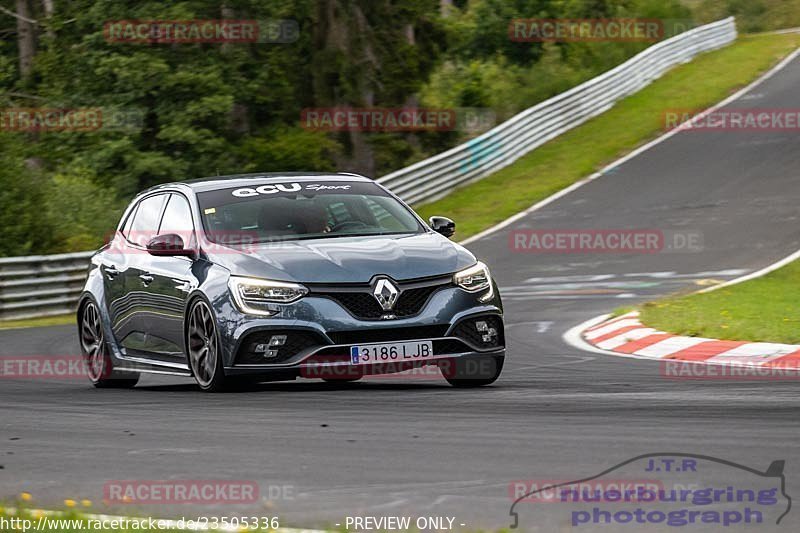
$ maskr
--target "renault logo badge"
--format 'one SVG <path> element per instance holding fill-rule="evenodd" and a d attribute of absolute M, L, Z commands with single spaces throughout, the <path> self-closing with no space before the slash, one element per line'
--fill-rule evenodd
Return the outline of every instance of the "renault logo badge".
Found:
<path fill-rule="evenodd" d="M 399 290 L 388 278 L 379 278 L 374 286 L 373 295 L 376 299 L 384 311 L 391 311 L 394 307 L 399 297 Z"/>

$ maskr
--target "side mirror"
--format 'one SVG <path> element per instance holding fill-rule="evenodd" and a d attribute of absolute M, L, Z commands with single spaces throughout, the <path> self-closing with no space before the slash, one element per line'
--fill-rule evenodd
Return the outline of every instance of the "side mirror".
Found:
<path fill-rule="evenodd" d="M 456 227 L 455 222 L 445 217 L 437 216 L 432 216 L 429 220 L 430 227 L 435 231 L 448 238 L 455 234 Z"/>
<path fill-rule="evenodd" d="M 156 256 L 183 256 L 194 257 L 194 251 L 190 249 L 186 249 L 182 237 L 176 234 L 165 234 L 154 237 L 150 240 L 146 247 L 149 254 Z"/>

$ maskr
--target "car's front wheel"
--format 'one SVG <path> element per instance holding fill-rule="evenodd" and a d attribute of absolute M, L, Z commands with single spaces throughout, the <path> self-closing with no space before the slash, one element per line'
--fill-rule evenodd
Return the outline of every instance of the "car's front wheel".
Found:
<path fill-rule="evenodd" d="M 440 370 L 445 378 L 452 386 L 463 388 L 479 387 L 489 385 L 495 382 L 499 377 L 502 371 L 504 363 L 504 356 L 483 356 L 479 357 L 464 357 L 447 360 L 444 364 L 440 364 Z"/>
<path fill-rule="evenodd" d="M 139 377 L 137 373 L 124 373 L 114 372 L 113 363 L 108 352 L 108 348 L 103 331 L 102 323 L 99 309 L 93 301 L 89 301 L 83 307 L 80 316 L 80 344 L 86 372 L 93 385 L 97 388 L 132 388 L 137 384 Z"/>
<path fill-rule="evenodd" d="M 187 338 L 187 353 L 189 365 L 192 373 L 200 388 L 209 392 L 216 392 L 224 390 L 229 384 L 222 367 L 222 358 L 220 348 L 220 342 L 215 319 L 208 304 L 203 299 L 198 299 L 191 305 L 188 315 Z"/>

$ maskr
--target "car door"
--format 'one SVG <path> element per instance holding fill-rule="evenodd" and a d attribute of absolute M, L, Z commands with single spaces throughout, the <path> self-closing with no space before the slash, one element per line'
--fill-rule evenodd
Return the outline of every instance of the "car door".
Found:
<path fill-rule="evenodd" d="M 195 259 L 184 256 L 157 256 L 146 254 L 146 265 L 142 264 L 137 275 L 143 305 L 136 319 L 136 327 L 143 335 L 147 351 L 166 361 L 177 360 L 183 361 L 183 325 L 184 311 L 187 295 L 198 285 L 192 269 Z M 194 223 L 189 202 L 182 194 L 176 192 L 169 195 L 159 225 L 157 235 L 178 235 L 186 248 L 195 247 Z"/>
<path fill-rule="evenodd" d="M 140 201 L 125 239 L 126 248 L 123 253 L 120 277 L 124 286 L 124 297 L 119 300 L 116 311 L 116 334 L 120 344 L 130 356 L 148 351 L 147 324 L 150 309 L 152 305 L 149 301 L 148 285 L 151 255 L 146 251 L 146 244 L 157 234 L 162 214 L 168 198 L 169 193 L 158 193 L 145 197 Z"/>
<path fill-rule="evenodd" d="M 138 208 L 138 203 L 130 209 L 126 219 L 110 243 L 100 254 L 100 269 L 103 281 L 105 305 L 114 337 L 119 345 L 129 332 L 128 325 L 128 309 L 130 301 L 126 289 L 126 274 L 130 260 L 130 248 L 128 238 L 130 234 L 132 223 Z"/>

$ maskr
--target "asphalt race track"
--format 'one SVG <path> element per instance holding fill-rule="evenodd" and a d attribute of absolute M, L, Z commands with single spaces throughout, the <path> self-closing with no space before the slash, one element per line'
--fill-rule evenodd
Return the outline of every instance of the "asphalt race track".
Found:
<path fill-rule="evenodd" d="M 164 516 L 279 515 L 287 526 L 320 526 L 343 523 L 346 516 L 452 516 L 460 529 L 508 527 L 511 480 L 572 480 L 591 476 L 634 456 L 662 451 L 709 455 L 763 470 L 775 459 L 786 459 L 786 493 L 800 495 L 800 399 L 797 381 L 672 380 L 661 377 L 659 363 L 581 352 L 561 339 L 568 328 L 618 307 L 736 277 L 762 268 L 800 249 L 800 138 L 796 133 L 776 131 L 690 131 L 677 134 L 573 192 L 469 247 L 490 264 L 505 296 L 509 356 L 504 374 L 495 386 L 479 390 L 455 390 L 440 379 L 380 379 L 347 385 L 305 381 L 262 385 L 246 392 L 217 395 L 202 394 L 188 379 L 147 376 L 131 391 L 94 390 L 87 381 L 2 380 L 0 393 L 0 498 L 13 498 L 24 489 L 42 506 L 60 506 L 64 497 L 101 500 L 107 480 L 176 479 L 233 479 L 257 481 L 265 500 L 276 486 L 289 491 L 255 507 L 152 506 L 139 508 L 94 506 L 103 511 Z M 509 249 L 509 231 L 533 229 L 642 229 L 699 237 L 703 246 L 648 254 L 516 254 Z M 79 348 L 73 326 L 0 332 L 0 355 L 75 354 Z M 800 59 L 731 104 L 730 108 L 800 108 Z M 520 526 L 523 531 L 571 531 L 564 505 L 521 505 Z M 790 513 L 777 530 L 800 530 L 800 511 Z M 728 483 L 743 483 L 741 471 L 728 470 Z M 575 529 L 617 531 L 614 525 Z"/>

